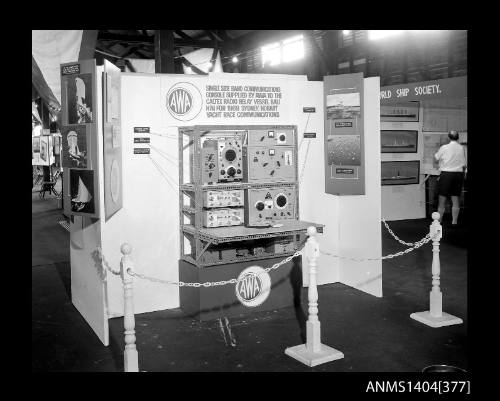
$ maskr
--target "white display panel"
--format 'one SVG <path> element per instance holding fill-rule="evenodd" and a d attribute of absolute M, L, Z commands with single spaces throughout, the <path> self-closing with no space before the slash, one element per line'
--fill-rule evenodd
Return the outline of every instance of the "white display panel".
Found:
<path fill-rule="evenodd" d="M 376 258 L 382 256 L 381 229 L 381 216 L 380 123 L 379 94 L 380 88 L 379 77 L 364 78 L 364 84 L 365 170 L 366 174 L 365 181 L 366 194 L 362 196 L 341 196 L 339 200 L 338 220 L 339 240 L 339 252 L 342 256 L 358 258 Z M 382 297 L 382 261 L 378 260 L 362 262 L 340 259 L 339 281 L 343 283 L 378 297 Z"/>
<path fill-rule="evenodd" d="M 126 242 L 132 245 L 132 258 L 136 272 L 160 279 L 178 281 L 179 237 L 178 170 L 178 127 L 190 125 L 267 124 L 298 125 L 299 158 L 300 194 L 300 219 L 325 224 L 324 233 L 317 236 L 322 250 L 335 254 L 380 256 L 380 169 L 379 142 L 369 141 L 365 151 L 378 155 L 376 161 L 369 158 L 370 168 L 373 172 L 375 181 L 368 194 L 346 198 L 342 204 L 338 196 L 325 194 L 324 188 L 323 113 L 323 82 L 307 82 L 303 77 L 292 76 L 262 77 L 258 75 L 237 79 L 231 79 L 232 74 L 219 74 L 215 77 L 199 76 L 135 74 L 121 74 L 121 125 L 122 141 L 123 207 L 107 221 L 89 219 L 89 223 L 98 224 L 100 238 L 96 234 L 86 241 L 81 230 L 72 234 L 72 241 L 80 237 L 85 252 L 90 256 L 99 243 L 108 264 L 118 270 L 121 256 L 120 246 Z M 252 113 L 236 117 L 209 115 L 213 110 L 207 107 L 207 93 L 224 91 L 224 87 L 238 86 L 275 88 L 272 96 L 266 95 L 260 99 L 279 100 L 267 105 L 275 107 L 272 115 L 264 117 Z M 354 267 L 344 264 L 338 258 L 322 255 L 318 261 L 318 284 L 326 284 L 340 281 L 377 296 L 381 295 L 381 262 L 362 263 Z M 134 282 L 134 304 L 135 314 L 179 307 L 179 291 L 177 286 L 154 283 L 137 278 Z M 179 82 L 197 86 L 202 100 L 202 107 L 192 119 L 183 122 L 166 109 L 168 95 Z M 108 273 L 105 288 L 107 317 L 123 316 L 123 288 L 121 278 Z M 98 137 L 99 160 L 97 168 L 103 170 L 103 142 L 101 133 Z M 104 182 L 99 180 L 100 208 L 104 208 Z M 89 266 L 90 260 L 79 256 L 71 260 Z M 302 140 L 304 132 L 315 133 L 316 137 Z M 304 113 L 303 107 L 315 107 L 315 113 Z M 377 107 L 371 114 L 378 115 L 378 97 L 371 107 Z M 304 263 L 304 284 L 307 285 L 307 263 Z M 359 277 L 369 277 L 371 285 L 364 283 Z M 150 128 L 139 132 L 133 132 L 137 127 Z M 98 99 L 97 108 L 102 109 L 102 99 Z M 373 123 L 373 130 L 378 129 L 377 123 Z M 364 216 L 363 223 L 359 223 L 360 216 Z M 136 141 L 138 137 L 150 139 Z M 347 216 L 356 222 L 352 225 Z"/>
<path fill-rule="evenodd" d="M 382 200 L 382 217 L 388 221 L 411 219 L 425 218 L 425 177 L 422 162 L 424 150 L 424 137 L 422 133 L 423 110 L 420 106 L 419 113 L 419 119 L 415 122 L 381 122 L 381 130 L 413 130 L 418 132 L 417 145 L 417 153 L 381 153 L 381 161 L 403 161 L 418 160 L 420 163 L 420 171 L 419 184 L 401 185 L 388 185 L 382 186 L 381 192 Z"/>

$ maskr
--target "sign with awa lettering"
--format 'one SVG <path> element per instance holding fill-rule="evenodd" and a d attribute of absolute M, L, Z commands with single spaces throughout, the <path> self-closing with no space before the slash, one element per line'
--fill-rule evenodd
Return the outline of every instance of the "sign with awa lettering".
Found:
<path fill-rule="evenodd" d="M 255 307 L 261 305 L 269 296 L 271 288 L 271 279 L 269 274 L 260 266 L 250 266 L 242 271 L 239 275 L 235 290 L 237 298 L 244 306 L 251 307 Z"/>
<path fill-rule="evenodd" d="M 201 93 L 195 85 L 187 82 L 179 82 L 171 87 L 166 96 L 166 106 L 169 113 L 176 119 L 182 121 L 188 121 L 194 119 L 201 111 L 203 102 Z"/>

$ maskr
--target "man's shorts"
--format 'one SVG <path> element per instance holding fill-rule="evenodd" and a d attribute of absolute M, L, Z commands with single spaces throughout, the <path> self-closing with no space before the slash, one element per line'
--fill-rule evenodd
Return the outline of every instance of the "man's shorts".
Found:
<path fill-rule="evenodd" d="M 460 196 L 462 191 L 464 176 L 463 172 L 448 172 L 444 171 L 440 173 L 438 184 L 438 194 L 442 196 Z"/>

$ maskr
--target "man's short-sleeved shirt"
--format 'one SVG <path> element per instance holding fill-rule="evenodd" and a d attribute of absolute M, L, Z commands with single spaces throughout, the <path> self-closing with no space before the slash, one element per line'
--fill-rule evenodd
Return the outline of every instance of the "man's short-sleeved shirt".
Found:
<path fill-rule="evenodd" d="M 434 157 L 439 161 L 439 171 L 456 172 L 462 172 L 463 168 L 466 164 L 465 154 L 464 149 L 457 141 L 450 141 L 450 143 L 442 146 L 440 148 Z"/>

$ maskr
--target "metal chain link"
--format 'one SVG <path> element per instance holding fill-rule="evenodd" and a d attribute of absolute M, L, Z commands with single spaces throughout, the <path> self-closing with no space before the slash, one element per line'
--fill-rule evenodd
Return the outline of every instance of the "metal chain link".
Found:
<path fill-rule="evenodd" d="M 380 257 L 370 258 L 360 258 L 346 257 L 337 255 L 320 250 L 320 253 L 341 259 L 351 260 L 356 262 L 369 261 L 373 261 L 389 259 L 407 254 L 419 248 L 432 240 L 429 233 L 424 238 L 416 242 L 413 247 L 408 248 L 403 251 L 397 252 L 397 253 L 384 256 Z"/>
<path fill-rule="evenodd" d="M 233 279 L 221 281 L 213 282 L 207 282 L 203 283 L 193 282 L 171 281 L 159 279 L 134 272 L 129 269 L 126 272 L 132 276 L 147 280 L 153 282 L 172 285 L 176 285 L 180 287 L 186 286 L 187 287 L 193 287 L 197 288 L 202 286 L 206 288 L 214 286 L 220 286 L 230 284 L 236 284 L 241 281 L 245 280 L 245 276 L 239 279 Z M 264 272 L 269 273 L 269 271 L 277 269 L 281 266 L 289 262 L 294 258 L 300 255 L 302 255 L 302 251 L 298 251 L 293 254 L 279 262 L 270 267 L 264 269 Z M 252 276 L 255 277 L 260 276 L 263 272 L 259 273 L 248 273 L 248 276 Z"/>
<path fill-rule="evenodd" d="M 97 251 L 101 260 L 101 264 L 109 271 L 113 274 L 118 276 L 119 275 L 121 274 L 120 270 L 117 271 L 112 269 L 112 268 L 109 264 L 105 259 L 104 255 L 100 247 L 97 247 Z"/>
<path fill-rule="evenodd" d="M 430 232 L 420 240 L 413 243 L 408 243 L 399 239 L 392 231 L 383 219 L 381 219 L 393 237 L 401 243 L 405 245 L 411 245 L 411 247 L 397 253 L 375 258 L 358 258 L 341 256 L 320 250 L 320 253 L 326 255 L 342 259 L 360 262 L 365 261 L 373 261 L 389 259 L 407 254 L 419 248 L 432 240 Z M 202 286 L 206 288 L 214 286 L 220 286 L 230 284 L 236 284 L 241 281 L 245 280 L 246 276 L 239 279 L 234 279 L 212 282 L 203 282 L 205 283 L 174 281 L 164 280 L 148 276 L 134 272 L 128 268 L 127 273 L 134 277 L 136 277 L 153 282 L 165 284 L 198 288 Z M 298 251 L 270 267 L 263 269 L 266 274 L 289 262 L 294 258 L 303 254 L 303 251 Z M 113 274 L 120 275 L 120 271 L 114 271 L 105 259 L 100 248 L 97 248 L 103 265 Z M 257 277 L 264 273 L 250 273 L 247 276 Z"/>
<path fill-rule="evenodd" d="M 410 247 L 418 244 L 421 241 L 417 241 L 412 243 L 403 241 L 398 237 L 396 235 L 391 229 L 386 222 L 385 219 L 382 219 L 382 221 L 384 225 L 388 231 L 394 238 L 397 241 L 402 244 L 406 246 L 410 246 Z M 428 233 L 424 238 L 424 239 L 429 237 L 430 239 L 430 233 Z"/>

